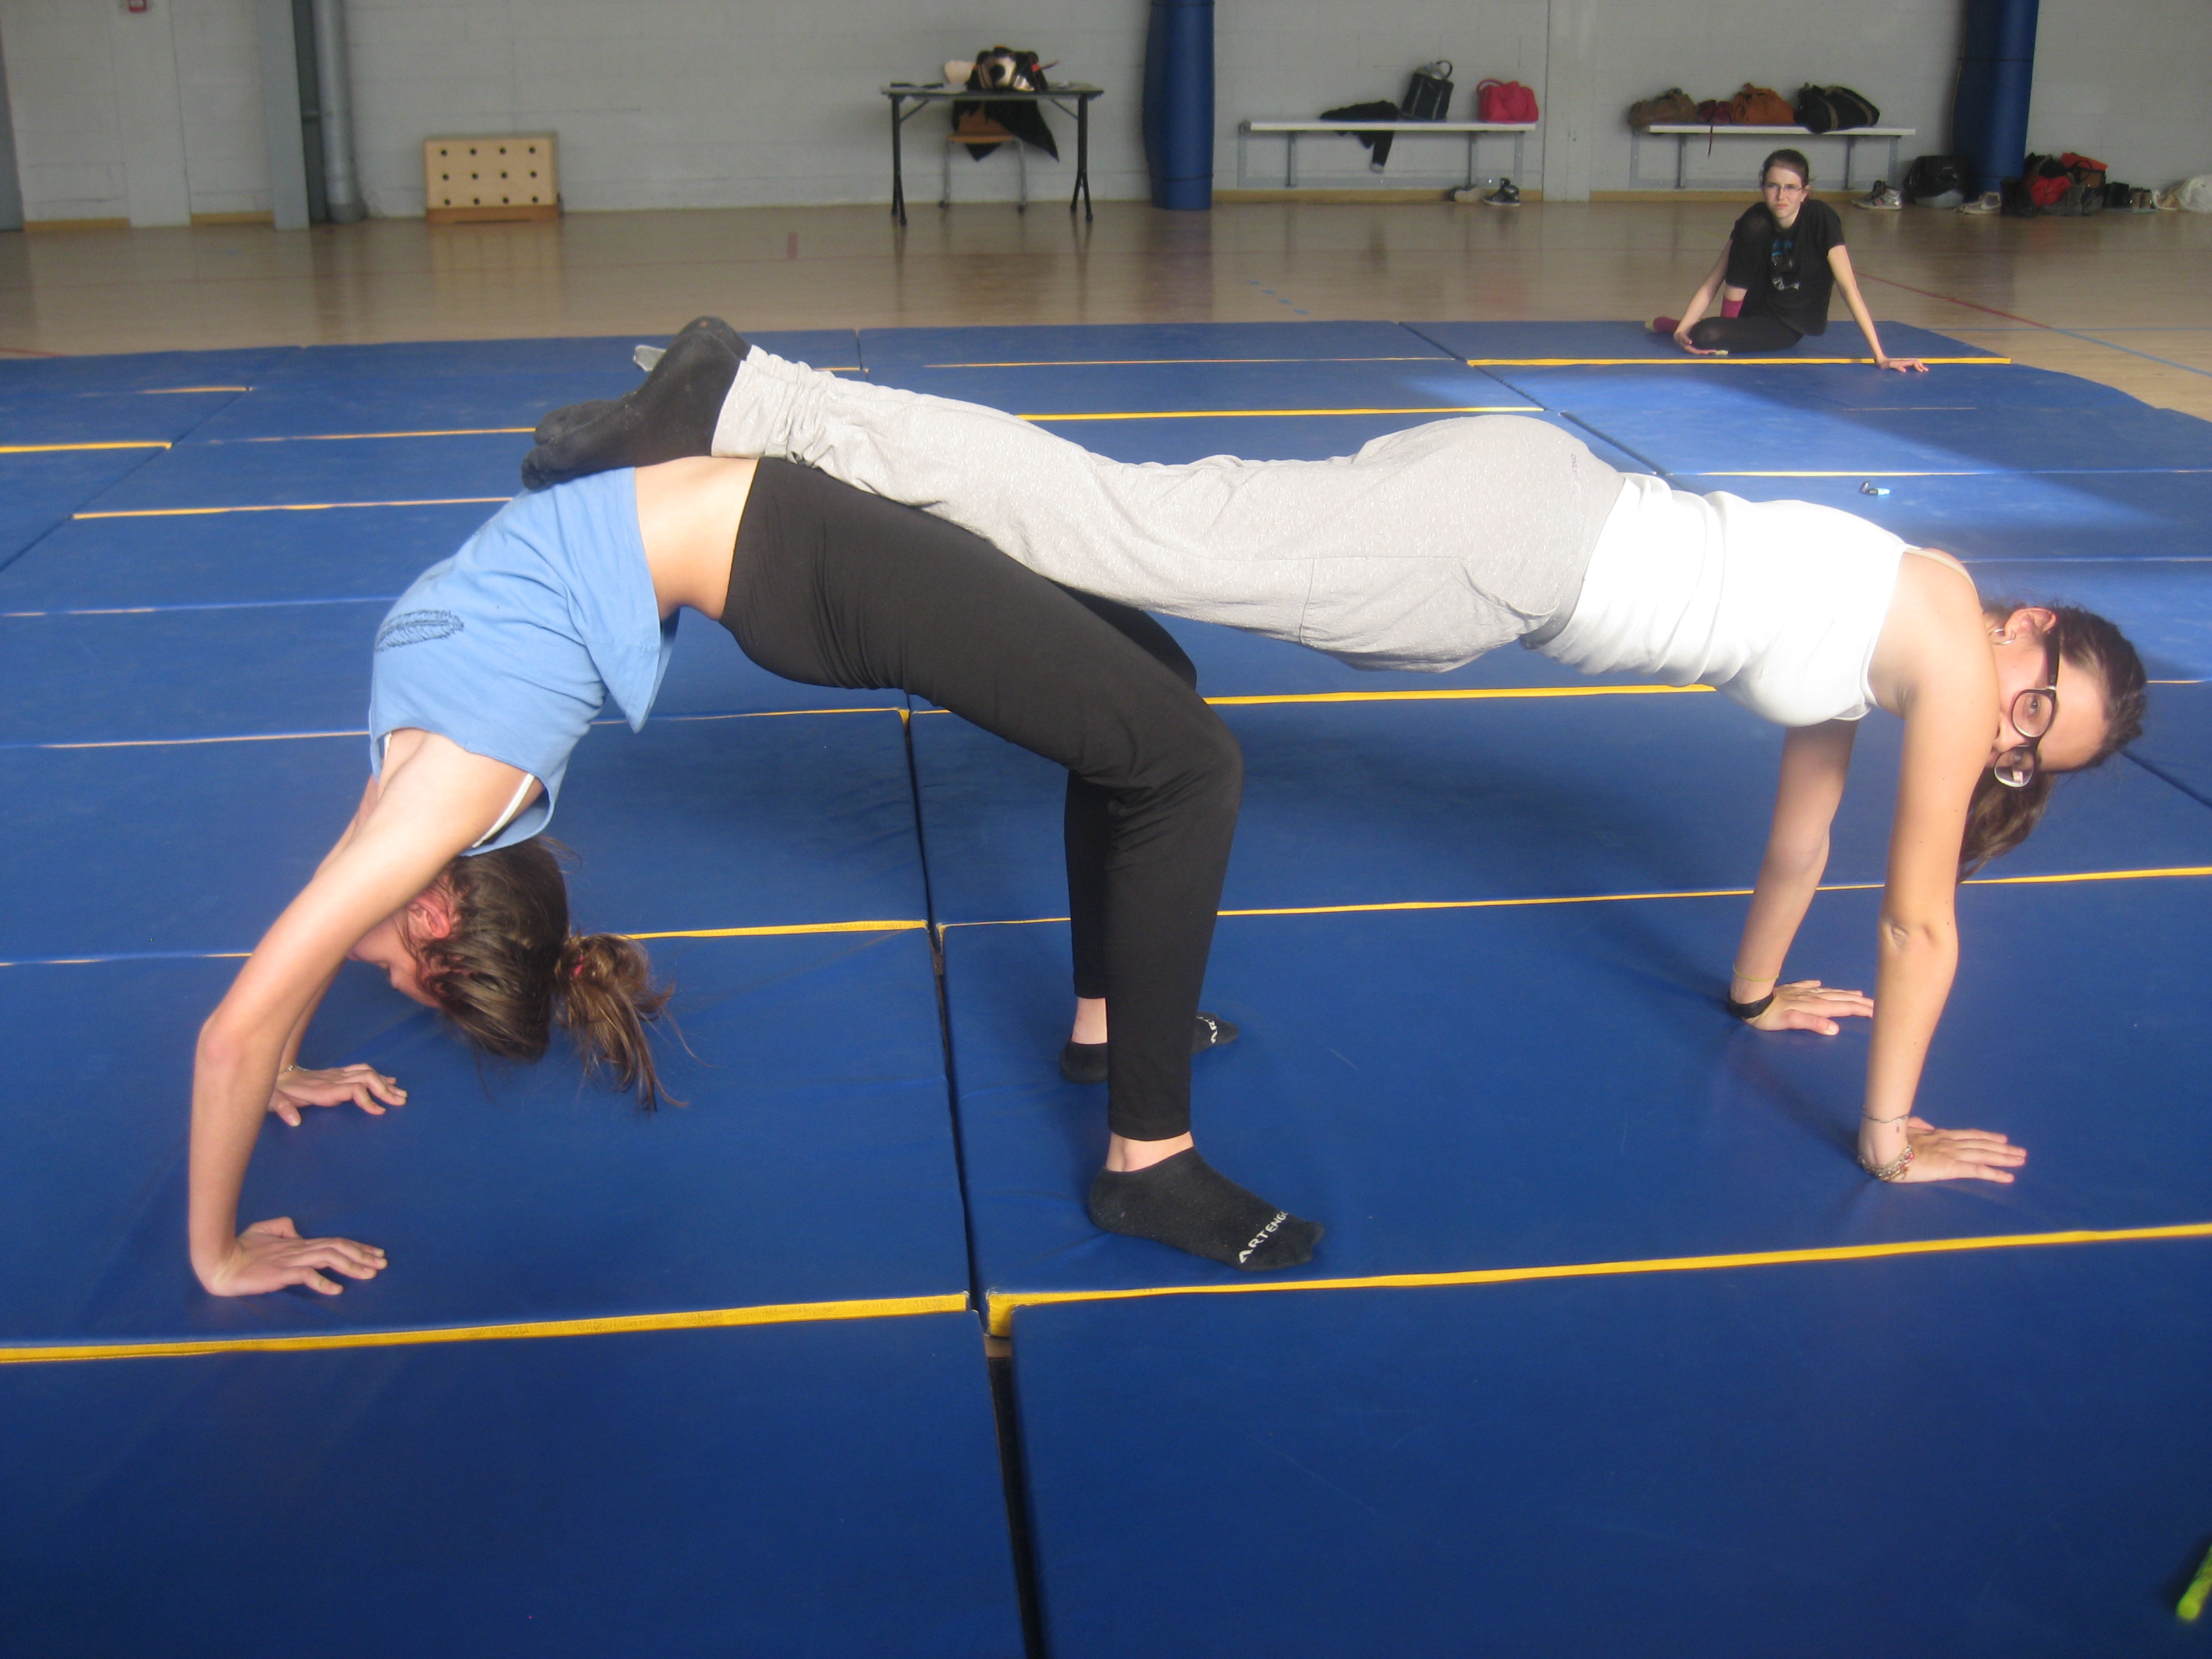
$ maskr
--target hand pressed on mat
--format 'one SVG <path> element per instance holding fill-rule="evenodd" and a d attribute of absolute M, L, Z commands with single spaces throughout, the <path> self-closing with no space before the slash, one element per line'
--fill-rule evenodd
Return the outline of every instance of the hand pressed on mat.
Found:
<path fill-rule="evenodd" d="M 301 1107 L 334 1107 L 351 1102 L 370 1115 L 382 1115 L 388 1105 L 404 1105 L 407 1093 L 392 1079 L 362 1063 L 330 1069 L 291 1066 L 278 1074 L 267 1109 L 295 1128 L 301 1124 Z"/>
<path fill-rule="evenodd" d="M 1838 1018 L 1852 1017 L 1871 1018 L 1875 1010 L 1873 1000 L 1858 990 L 1826 987 L 1816 979 L 1775 985 L 1772 1002 L 1763 1012 L 1746 1023 L 1759 1030 L 1771 1031 L 1802 1030 L 1832 1036 L 1839 1033 Z"/>
<path fill-rule="evenodd" d="M 343 1238 L 302 1239 L 290 1217 L 253 1223 L 238 1235 L 232 1250 L 218 1265 L 201 1275 L 207 1290 L 218 1296 L 250 1296 L 301 1284 L 331 1297 L 342 1293 L 343 1287 L 317 1270 L 325 1268 L 356 1279 L 372 1279 L 388 1264 L 382 1249 Z"/>
<path fill-rule="evenodd" d="M 2009 1172 L 2027 1162 L 2027 1149 L 2011 1144 L 2005 1134 L 1973 1129 L 1942 1130 L 1916 1115 L 1905 1121 L 1904 1143 L 1863 1123 L 1859 1139 L 1863 1160 L 1886 1163 L 1910 1143 L 1915 1157 L 1897 1178 L 1903 1184 L 1975 1178 L 2008 1185 L 2015 1177 Z M 1879 1138 L 1880 1147 L 1871 1145 Z"/>

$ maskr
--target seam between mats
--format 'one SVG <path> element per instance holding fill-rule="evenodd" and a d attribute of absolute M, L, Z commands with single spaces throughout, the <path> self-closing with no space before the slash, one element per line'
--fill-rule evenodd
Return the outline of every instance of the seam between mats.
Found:
<path fill-rule="evenodd" d="M 637 932 L 617 935 L 639 940 L 777 937 L 850 933 L 886 933 L 929 930 L 930 923 L 923 919 L 872 920 L 766 925 L 711 928 Z M 0 961 L 0 968 L 91 965 L 145 961 L 188 961 L 244 960 L 250 951 L 151 951 L 47 958 L 29 958 Z"/>
<path fill-rule="evenodd" d="M 968 1310 L 969 1297 L 964 1292 L 933 1296 L 779 1304 L 596 1318 L 381 1332 L 88 1345 L 53 1345 L 0 1347 L 0 1364 L 216 1355 L 230 1352 L 313 1351 L 347 1348 L 428 1346 L 466 1341 L 527 1340 L 899 1316 Z"/>
<path fill-rule="evenodd" d="M 1475 1285 L 1542 1280 L 1792 1265 L 2052 1246 L 2212 1238 L 2212 1222 L 2124 1230 L 2079 1230 L 2052 1233 L 1947 1238 L 1685 1257 L 1316 1279 L 1162 1286 L 1139 1289 L 992 1292 L 987 1302 L 988 1328 L 994 1335 L 1011 1335 L 1014 1312 L 1021 1307 L 1076 1302 L 1134 1299 L 1168 1296 L 1251 1294 L 1316 1291 Z"/>
<path fill-rule="evenodd" d="M 2188 783 L 2164 769 L 2154 763 L 2135 754 L 2130 750 L 2123 750 L 2124 757 L 2136 765 L 2202 805 L 2212 808 L 2212 799 Z"/>
<path fill-rule="evenodd" d="M 125 482 L 168 450 L 173 444 L 186 437 L 215 416 L 229 408 L 240 396 L 244 396 L 251 388 L 240 388 L 222 404 L 206 412 L 200 420 L 177 434 L 176 438 L 164 442 L 160 449 L 150 452 L 139 464 L 98 487 L 76 508 L 62 516 L 9 557 L 0 560 L 0 571 L 3 571 L 39 547 L 59 528 L 80 517 L 80 510 L 88 501 L 96 500 Z"/>
<path fill-rule="evenodd" d="M 1431 406 L 1396 408 L 1255 409 L 1165 411 L 1020 414 L 1017 418 L 1038 423 L 1061 423 L 1083 422 L 1209 419 L 1289 418 L 1390 416 L 1444 416 L 1494 414 L 1533 414 L 1545 412 L 1540 404 L 1526 404 L 1471 406 Z"/>

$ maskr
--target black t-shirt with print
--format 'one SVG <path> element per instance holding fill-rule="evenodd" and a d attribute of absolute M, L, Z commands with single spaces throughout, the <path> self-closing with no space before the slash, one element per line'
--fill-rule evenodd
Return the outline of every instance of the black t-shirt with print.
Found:
<path fill-rule="evenodd" d="M 1782 228 L 1764 202 L 1747 209 L 1732 228 L 1727 283 L 1747 289 L 1744 314 L 1770 314 L 1804 336 L 1825 332 L 1834 281 L 1827 253 L 1844 242 L 1841 220 L 1828 203 L 1808 199 L 1802 204 L 1792 226 Z"/>

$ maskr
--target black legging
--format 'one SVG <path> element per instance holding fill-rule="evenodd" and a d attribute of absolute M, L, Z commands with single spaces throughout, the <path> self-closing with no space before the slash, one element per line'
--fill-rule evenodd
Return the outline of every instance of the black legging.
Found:
<path fill-rule="evenodd" d="M 850 688 L 902 688 L 1069 769 L 1066 830 L 1077 994 L 1109 1001 L 1109 1127 L 1136 1139 L 1165 1139 L 1188 1132 L 1191 1035 L 1242 791 L 1242 754 L 1226 727 L 1195 693 L 1195 671 L 1164 629 L 1140 612 L 1061 590 L 954 524 L 856 489 L 811 468 L 769 459 L 759 462 L 738 535 L 723 620 L 748 656 L 768 671 L 801 682 Z"/>
<path fill-rule="evenodd" d="M 1692 343 L 1701 349 L 1722 351 L 1735 355 L 1753 355 L 1784 352 L 1796 345 L 1802 335 L 1771 314 L 1746 313 L 1733 318 L 1716 316 L 1705 319 L 1693 325 L 1689 333 Z"/>

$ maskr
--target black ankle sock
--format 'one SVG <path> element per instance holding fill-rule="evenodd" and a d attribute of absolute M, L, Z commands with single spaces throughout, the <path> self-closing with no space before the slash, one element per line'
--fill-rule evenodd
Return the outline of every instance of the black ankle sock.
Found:
<path fill-rule="evenodd" d="M 1070 1042 L 1064 1045 L 1060 1060 L 1060 1071 L 1065 1080 L 1079 1084 L 1100 1084 L 1108 1079 L 1109 1043 L 1086 1044 Z M 1202 1011 L 1195 1018 L 1191 1053 L 1194 1055 L 1236 1042 L 1241 1030 L 1235 1024 Z"/>
<path fill-rule="evenodd" d="M 1154 1240 L 1200 1256 L 1255 1273 L 1295 1267 L 1307 1262 L 1324 1231 L 1320 1224 L 1291 1216 L 1218 1173 L 1192 1148 L 1139 1171 L 1100 1171 L 1089 1197 L 1089 1212 L 1095 1224 L 1104 1231 Z"/>
<path fill-rule="evenodd" d="M 641 386 L 618 399 L 573 405 L 551 412 L 538 427 L 539 442 L 521 464 L 524 485 L 533 490 L 597 472 L 708 454 L 720 412 L 749 345 L 720 319 L 702 317 L 681 331 Z"/>

